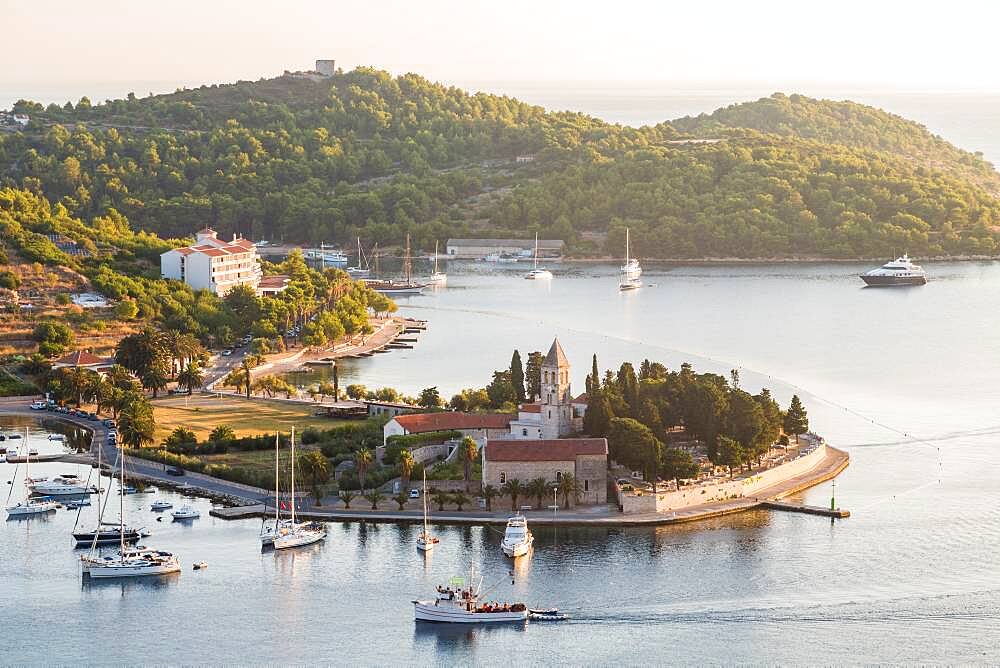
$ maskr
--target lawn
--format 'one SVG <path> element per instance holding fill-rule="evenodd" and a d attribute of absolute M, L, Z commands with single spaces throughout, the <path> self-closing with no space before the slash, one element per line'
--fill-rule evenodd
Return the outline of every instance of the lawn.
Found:
<path fill-rule="evenodd" d="M 176 427 L 182 426 L 195 432 L 199 440 L 204 440 L 217 425 L 230 425 L 239 437 L 273 432 L 277 430 L 288 432 L 294 425 L 298 431 L 310 426 L 328 429 L 344 422 L 313 415 L 314 406 L 256 399 L 250 400 L 227 396 L 194 395 L 157 399 L 152 402 L 157 427 L 155 437 L 157 445 Z"/>

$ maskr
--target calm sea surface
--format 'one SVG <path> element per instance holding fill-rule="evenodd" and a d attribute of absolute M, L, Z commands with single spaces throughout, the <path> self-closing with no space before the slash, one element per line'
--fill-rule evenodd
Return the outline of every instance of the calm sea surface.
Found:
<path fill-rule="evenodd" d="M 594 351 L 603 368 L 646 357 L 724 373 L 739 365 L 745 389 L 768 385 L 783 403 L 800 391 L 815 429 L 852 454 L 851 466 L 836 482 L 837 499 L 854 517 L 837 523 L 811 516 L 757 512 L 677 527 L 651 529 L 538 531 L 534 556 L 517 566 L 511 586 L 495 529 L 441 527 L 442 544 L 426 561 L 416 552 L 414 527 L 334 524 L 325 543 L 289 553 L 260 553 L 256 538 L 259 521 L 227 522 L 208 517 L 209 502 L 196 499 L 203 517 L 190 524 L 160 523 L 148 508 L 154 498 L 182 499 L 173 493 L 125 497 L 132 519 L 154 529 L 148 544 L 178 552 L 187 569 L 178 576 L 147 582 L 82 584 L 68 534 L 75 514 L 64 510 L 42 520 L 0 523 L 0 614 L 7 636 L 0 664 L 194 663 L 481 664 L 573 664 L 866 663 L 879 662 L 996 663 L 1000 628 L 1000 467 L 997 456 L 1000 359 L 1000 263 L 929 264 L 932 281 L 920 289 L 864 290 L 854 265 L 648 266 L 642 291 L 618 294 L 613 266 L 557 264 L 551 285 L 521 280 L 521 271 L 451 264 L 448 289 L 402 301 L 402 312 L 431 323 L 416 348 L 347 364 L 341 379 L 414 391 L 436 383 L 444 394 L 486 382 L 492 369 L 506 366 L 512 348 L 543 351 L 558 334 L 572 364 L 575 389 L 580 390 Z M 573 615 L 567 623 L 469 629 L 414 625 L 410 602 L 474 562 L 497 587 L 494 598 L 557 606 Z M 827 504 L 832 490 L 827 483 L 803 495 L 811 503 Z M 33 425 L 40 448 L 51 449 L 38 425 Z M 189 569 L 199 559 L 211 564 L 204 572 Z M 50 474 L 75 466 L 41 465 Z M 4 480 L 11 480 L 13 466 L 0 465 Z"/>

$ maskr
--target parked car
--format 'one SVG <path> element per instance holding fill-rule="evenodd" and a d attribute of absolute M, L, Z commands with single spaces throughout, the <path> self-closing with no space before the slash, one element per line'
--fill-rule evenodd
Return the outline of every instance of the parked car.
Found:
<path fill-rule="evenodd" d="M 410 490 L 409 494 L 409 498 L 414 499 L 420 498 L 420 490 L 416 488 L 414 488 Z"/>
<path fill-rule="evenodd" d="M 233 354 L 233 350 L 228 348 L 224 350 L 221 352 L 222 356 L 230 356 Z"/>
<path fill-rule="evenodd" d="M 174 476 L 184 476 L 185 474 L 184 470 L 178 467 L 168 467 L 166 470 L 167 474 Z"/>
<path fill-rule="evenodd" d="M 35 401 L 30 404 L 30 410 L 42 410 L 46 409 L 47 405 L 44 401 Z"/>

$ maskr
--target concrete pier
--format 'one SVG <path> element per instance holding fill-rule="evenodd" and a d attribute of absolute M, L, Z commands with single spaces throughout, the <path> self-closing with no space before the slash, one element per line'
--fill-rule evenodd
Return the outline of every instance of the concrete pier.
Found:
<path fill-rule="evenodd" d="M 761 507 L 769 509 L 823 516 L 840 519 L 850 517 L 851 513 L 847 510 L 839 508 L 832 509 L 818 506 L 814 506 L 783 501 L 765 501 L 760 504 Z"/>

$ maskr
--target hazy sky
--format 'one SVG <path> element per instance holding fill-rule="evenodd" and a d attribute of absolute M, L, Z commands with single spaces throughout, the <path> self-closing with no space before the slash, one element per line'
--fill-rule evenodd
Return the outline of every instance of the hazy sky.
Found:
<path fill-rule="evenodd" d="M 952 1 L 943 3 L 863 1 L 617 2 L 480 1 L 341 1 L 173 0 L 168 2 L 92 0 L 0 0 L 3 42 L 0 52 L 0 93 L 18 83 L 39 86 L 75 82 L 156 81 L 186 83 L 231 81 L 278 74 L 285 69 L 310 69 L 315 58 L 332 58 L 345 68 L 366 63 L 398 73 L 414 71 L 436 80 L 465 84 L 492 81 L 655 81 L 698 87 L 745 85 L 787 89 L 804 84 L 813 86 L 928 89 L 949 88 L 1000 89 L 995 33 L 1000 22 L 1000 3 Z"/>

